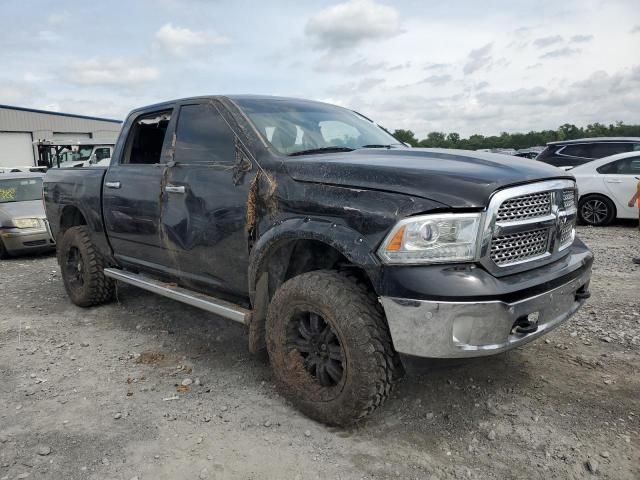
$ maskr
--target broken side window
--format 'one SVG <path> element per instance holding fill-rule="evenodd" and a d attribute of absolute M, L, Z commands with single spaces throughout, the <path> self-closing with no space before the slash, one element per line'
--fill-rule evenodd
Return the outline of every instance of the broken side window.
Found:
<path fill-rule="evenodd" d="M 167 128 L 171 117 L 171 111 L 165 111 L 144 115 L 136 120 L 132 128 L 128 142 L 128 153 L 125 157 L 123 163 L 128 164 L 159 164 L 161 159 L 163 146 Z"/>

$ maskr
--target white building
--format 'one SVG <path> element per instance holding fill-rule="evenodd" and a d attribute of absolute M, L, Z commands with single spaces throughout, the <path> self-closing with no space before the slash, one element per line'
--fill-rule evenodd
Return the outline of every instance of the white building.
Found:
<path fill-rule="evenodd" d="M 54 112 L 17 107 L 0 105 L 0 167 L 23 166 L 33 166 L 37 164 L 38 153 L 34 142 L 41 140 L 80 140 L 85 142 L 95 139 L 97 143 L 115 143 L 122 124 L 120 120 L 107 119 L 87 116 Z"/>

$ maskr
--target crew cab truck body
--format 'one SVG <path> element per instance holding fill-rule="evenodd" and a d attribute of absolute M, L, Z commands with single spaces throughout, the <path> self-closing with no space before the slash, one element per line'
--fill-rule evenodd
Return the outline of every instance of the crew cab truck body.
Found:
<path fill-rule="evenodd" d="M 247 324 L 251 351 L 266 347 L 280 391 L 307 415 L 326 423 L 344 425 L 362 418 L 381 405 L 403 372 L 399 354 L 447 358 L 489 355 L 525 344 L 567 320 L 587 298 L 593 254 L 575 237 L 576 187 L 571 175 L 559 169 L 531 160 L 477 152 L 407 148 L 365 117 L 346 109 L 311 101 L 259 96 L 223 96 L 183 99 L 135 110 L 127 117 L 108 168 L 50 170 L 45 177 L 44 194 L 47 216 L 58 243 L 58 258 L 67 292 L 74 303 L 86 307 L 110 300 L 117 279 Z"/>

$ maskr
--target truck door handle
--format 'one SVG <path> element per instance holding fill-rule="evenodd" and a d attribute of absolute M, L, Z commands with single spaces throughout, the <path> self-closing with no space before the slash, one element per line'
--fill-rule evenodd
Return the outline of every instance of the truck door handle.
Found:
<path fill-rule="evenodd" d="M 186 191 L 185 186 L 167 186 L 166 185 L 165 190 L 167 193 L 177 193 L 184 194 Z"/>
<path fill-rule="evenodd" d="M 120 189 L 121 187 L 121 182 L 117 181 L 111 182 L 108 181 L 104 183 L 107 188 L 116 189 Z"/>
<path fill-rule="evenodd" d="M 617 184 L 622 183 L 622 180 L 616 179 L 607 179 L 606 182 L 608 183 L 612 183 Z"/>

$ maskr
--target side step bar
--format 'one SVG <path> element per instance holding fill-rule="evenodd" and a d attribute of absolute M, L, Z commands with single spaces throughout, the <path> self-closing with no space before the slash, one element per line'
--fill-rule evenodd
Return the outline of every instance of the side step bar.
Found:
<path fill-rule="evenodd" d="M 199 308 L 237 322 L 247 324 L 251 311 L 233 304 L 213 297 L 188 290 L 177 286 L 173 284 L 160 281 L 147 276 L 113 268 L 105 268 L 104 271 L 105 276 L 143 289 L 174 300 Z"/>

